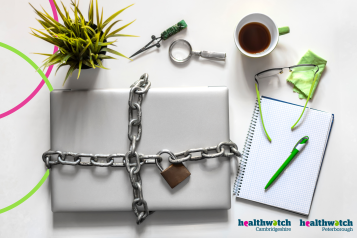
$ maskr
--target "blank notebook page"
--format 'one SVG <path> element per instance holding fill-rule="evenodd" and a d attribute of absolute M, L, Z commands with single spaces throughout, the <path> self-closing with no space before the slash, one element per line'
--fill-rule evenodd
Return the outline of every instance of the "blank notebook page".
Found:
<path fill-rule="evenodd" d="M 311 204 L 328 139 L 333 120 L 333 114 L 312 109 L 307 108 L 299 123 L 292 132 L 291 126 L 296 122 L 302 111 L 303 107 L 269 98 L 263 97 L 261 103 L 263 117 L 266 129 L 273 142 L 269 142 L 264 132 L 259 114 L 259 106 L 256 104 L 251 127 L 248 134 L 251 139 L 251 143 L 247 142 L 245 148 L 243 161 L 247 165 L 242 165 L 235 184 L 235 192 L 238 197 L 284 209 L 307 215 L 309 214 Z M 310 136 L 307 144 L 303 150 L 299 152 L 273 184 L 267 190 L 263 189 L 271 178 L 288 157 L 296 144 L 303 136 Z"/>

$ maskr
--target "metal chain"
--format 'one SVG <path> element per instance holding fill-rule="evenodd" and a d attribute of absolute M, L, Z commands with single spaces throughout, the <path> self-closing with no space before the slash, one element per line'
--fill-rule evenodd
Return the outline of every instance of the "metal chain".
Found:
<path fill-rule="evenodd" d="M 162 151 L 155 155 L 149 155 L 139 154 L 136 150 L 137 144 L 140 140 L 142 132 L 142 127 L 141 123 L 142 117 L 141 104 L 143 99 L 143 95 L 147 93 L 152 83 L 148 79 L 148 74 L 143 74 L 141 78 L 132 85 L 129 96 L 129 112 L 128 137 L 130 141 L 129 151 L 125 154 L 93 154 L 53 151 L 47 151 L 43 153 L 42 158 L 47 168 L 51 169 L 52 165 L 70 165 L 108 167 L 125 167 L 129 175 L 130 181 L 133 188 L 133 194 L 134 198 L 132 204 L 132 209 L 137 218 L 137 224 L 141 223 L 153 212 L 149 211 L 147 203 L 143 198 L 142 187 L 142 182 L 140 174 L 141 166 L 148 164 L 156 164 L 159 169 L 163 170 L 161 165 L 162 157 L 160 156 Z M 231 141 L 227 142 L 222 142 L 215 146 L 203 148 L 191 149 L 177 153 L 173 153 L 168 150 L 164 151 L 169 154 L 168 158 L 170 163 L 179 163 L 221 157 L 229 157 L 236 156 L 240 157 L 241 155 L 236 144 Z M 68 160 L 69 156 L 73 158 L 73 161 Z M 192 156 L 196 153 L 200 153 L 200 155 Z M 208 153 L 213 150 L 216 153 Z M 81 161 L 85 158 L 89 161 Z M 116 160 L 122 158 L 121 162 Z M 52 156 L 57 156 L 54 160 Z M 134 116 L 136 110 L 136 118 Z"/>
<path fill-rule="evenodd" d="M 137 224 L 142 223 L 150 213 L 147 204 L 143 197 L 142 188 L 142 181 L 140 175 L 141 163 L 139 154 L 136 151 L 136 146 L 138 141 L 140 141 L 142 131 L 141 118 L 142 120 L 141 102 L 142 104 L 143 95 L 147 93 L 152 83 L 148 79 L 148 74 L 144 73 L 139 80 L 134 83 L 131 87 L 128 104 L 129 104 L 129 110 L 128 114 L 129 116 L 128 133 L 128 137 L 130 141 L 129 151 L 125 154 L 125 163 L 127 171 L 128 171 L 132 187 L 133 187 L 133 194 L 134 198 L 132 203 L 132 207 L 133 211 L 137 218 Z M 132 159 L 135 159 L 135 163 L 131 165 Z M 134 115 L 134 111 L 137 111 L 135 119 Z M 139 211 L 141 206 L 143 211 Z"/>
<path fill-rule="evenodd" d="M 125 160 L 125 154 L 97 154 L 75 153 L 71 152 L 51 151 L 47 151 L 41 156 L 47 168 L 51 168 L 51 166 L 59 164 L 64 165 L 70 165 L 108 167 L 127 167 Z M 175 156 L 173 160 L 171 155 L 169 158 L 169 163 L 178 163 L 194 161 L 205 159 L 220 157 L 224 157 L 241 156 L 240 152 L 236 149 L 237 145 L 230 141 L 231 142 L 224 142 L 220 143 L 216 146 L 204 148 L 191 149 L 177 153 L 171 153 Z M 138 153 L 140 162 L 140 166 L 147 164 L 156 164 L 157 160 L 160 164 L 163 159 L 160 155 L 146 155 Z M 123 158 L 122 162 L 115 162 L 115 158 Z M 210 151 L 217 151 L 218 148 L 219 153 L 206 154 Z M 136 163 L 129 163 L 129 167 L 136 167 Z M 228 149 L 232 152 L 226 152 L 226 148 L 223 147 L 229 144 Z M 86 158 L 90 158 L 88 162 L 82 161 L 82 158 Z M 193 156 L 193 154 L 199 152 L 202 154 L 198 156 Z M 72 157 L 74 161 L 68 161 L 67 158 Z M 57 156 L 57 159 L 51 159 L 51 156 Z M 185 156 L 182 158 L 177 158 L 181 156 Z M 131 170 L 126 170 L 129 172 Z"/>

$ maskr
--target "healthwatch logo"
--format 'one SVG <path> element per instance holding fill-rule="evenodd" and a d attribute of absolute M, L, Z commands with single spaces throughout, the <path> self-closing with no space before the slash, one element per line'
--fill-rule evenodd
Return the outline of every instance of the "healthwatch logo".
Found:
<path fill-rule="evenodd" d="M 314 219 L 316 220 L 307 221 L 303 221 L 301 218 L 300 221 L 300 226 L 310 227 L 314 227 L 317 226 L 322 227 L 322 231 L 346 231 L 348 232 L 353 231 L 352 225 L 353 227 L 353 223 L 352 221 L 348 219 L 344 221 L 345 220 L 333 220 L 327 221 L 323 219 L 322 220 Z"/>
<path fill-rule="evenodd" d="M 273 231 L 277 232 L 280 231 L 291 231 L 291 228 L 287 228 L 286 226 L 291 226 L 291 221 L 287 220 L 289 219 L 281 220 L 272 220 L 254 219 L 250 221 L 245 221 L 238 219 L 238 226 L 252 227 L 256 227 L 255 230 L 258 231 Z"/>

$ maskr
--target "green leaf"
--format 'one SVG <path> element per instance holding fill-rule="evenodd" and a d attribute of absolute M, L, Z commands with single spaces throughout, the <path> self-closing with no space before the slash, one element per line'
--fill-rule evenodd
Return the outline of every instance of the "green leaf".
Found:
<path fill-rule="evenodd" d="M 32 53 L 35 54 L 47 56 L 52 56 L 54 54 L 50 54 L 40 53 Z"/>
<path fill-rule="evenodd" d="M 106 35 L 107 37 L 107 35 L 111 29 L 117 22 L 121 21 L 122 20 L 118 20 L 116 21 L 109 26 L 105 31 L 101 38 L 102 43 L 103 42 L 105 38 Z"/>
<path fill-rule="evenodd" d="M 42 7 L 41 7 L 43 10 L 45 14 L 43 15 L 48 19 L 55 25 L 59 27 L 64 27 L 63 25 L 54 19 L 51 15 L 47 13 L 45 9 Z"/>
<path fill-rule="evenodd" d="M 106 37 L 106 39 L 112 37 L 138 37 L 140 36 L 132 35 L 119 34 L 116 34 Z"/>
<path fill-rule="evenodd" d="M 74 8 L 74 17 L 75 15 L 74 23 L 76 31 L 75 32 L 77 37 L 79 34 L 79 26 L 78 21 L 79 23 L 77 8 Z"/>
<path fill-rule="evenodd" d="M 98 58 L 103 59 L 113 59 L 117 60 L 117 58 L 116 58 L 102 54 L 100 54 L 99 53 Z"/>
<path fill-rule="evenodd" d="M 82 66 L 82 60 L 79 61 L 78 71 L 78 75 L 77 80 L 79 78 Z"/>
<path fill-rule="evenodd" d="M 68 24 L 71 25 L 71 23 L 69 13 L 64 5 L 62 1 L 61 2 L 62 6 L 65 12 L 67 21 L 68 21 Z"/>
<path fill-rule="evenodd" d="M 96 35 L 96 41 L 94 47 L 95 52 L 99 52 L 100 48 L 99 43 L 99 39 L 100 33 L 99 31 Z"/>
<path fill-rule="evenodd" d="M 84 19 L 84 17 L 80 10 L 78 6 L 79 6 L 79 0 L 76 6 L 75 2 L 72 1 L 74 0 L 71 0 L 71 5 L 75 7 L 80 16 L 81 19 Z"/>
<path fill-rule="evenodd" d="M 112 15 L 104 22 L 102 27 L 104 28 L 108 23 L 112 21 L 115 17 L 128 8 L 134 5 L 135 4 L 132 4 L 125 8 L 120 10 Z"/>
<path fill-rule="evenodd" d="M 101 32 L 101 29 L 98 27 L 100 22 L 99 17 L 98 2 L 97 0 L 96 1 L 96 12 L 97 26 L 99 32 Z"/>
<path fill-rule="evenodd" d="M 67 28 L 68 26 L 69 28 L 69 25 L 67 17 L 63 14 L 61 10 L 57 4 L 55 0 L 53 0 L 56 9 L 63 21 Z"/>
<path fill-rule="evenodd" d="M 50 43 L 59 47 L 62 47 L 62 42 L 60 41 L 56 41 L 52 38 L 50 38 L 42 37 L 36 34 L 37 33 L 33 33 L 31 34 L 30 32 L 30 34 L 35 36 L 41 39 Z"/>
<path fill-rule="evenodd" d="M 112 34 L 113 35 L 125 28 L 134 22 L 136 20 L 133 21 L 118 29 L 110 33 L 108 36 L 109 38 Z"/>
<path fill-rule="evenodd" d="M 103 6 L 102 9 L 100 20 L 100 24 L 97 26 L 101 28 L 99 29 L 101 29 L 105 28 L 103 26 Z"/>
<path fill-rule="evenodd" d="M 92 67 L 94 66 L 87 60 L 83 60 L 83 64 L 89 67 L 94 68 L 96 67 Z"/>
<path fill-rule="evenodd" d="M 66 63 L 68 59 L 72 57 L 74 54 L 72 53 L 70 53 L 67 55 L 62 59 L 62 63 Z"/>
<path fill-rule="evenodd" d="M 64 81 L 62 86 L 64 86 L 64 85 L 66 82 L 69 76 L 72 74 L 76 67 L 76 63 L 72 63 L 72 64 L 67 73 Z"/>
<path fill-rule="evenodd" d="M 51 60 L 49 60 L 45 63 L 45 67 L 49 67 L 48 66 L 56 64 L 61 62 L 61 61 L 63 57 L 63 55 L 61 54 L 54 54 L 55 58 L 54 56 Z"/>
<path fill-rule="evenodd" d="M 97 62 L 99 66 L 96 66 L 100 68 L 109 70 L 109 68 L 104 67 L 102 64 L 100 59 L 96 59 L 96 63 Z"/>
<path fill-rule="evenodd" d="M 56 76 L 57 72 L 59 69 L 60 68 L 63 66 L 68 65 L 66 64 L 61 64 L 59 65 L 58 65 L 56 70 L 55 73 Z"/>
<path fill-rule="evenodd" d="M 130 60 L 133 60 L 120 53 L 112 49 L 108 48 L 102 48 L 101 51 L 107 51 L 107 52 L 115 54 L 122 57 L 126 58 Z"/>
<path fill-rule="evenodd" d="M 116 39 L 115 41 L 107 42 L 104 43 L 100 42 L 99 41 L 98 45 L 104 47 L 102 46 L 107 46 L 112 44 L 116 42 Z"/>
<path fill-rule="evenodd" d="M 43 32 L 41 32 L 41 31 L 30 27 L 30 29 L 33 31 L 31 32 L 35 31 L 41 34 L 47 38 L 52 39 L 53 39 L 53 37 Z"/>
<path fill-rule="evenodd" d="M 89 30 L 95 35 L 98 33 L 96 32 L 89 26 L 84 26 L 81 28 L 84 28 Z"/>
<path fill-rule="evenodd" d="M 42 67 L 45 68 L 47 63 L 51 61 L 52 59 L 58 55 L 58 53 L 57 55 L 56 53 L 52 55 L 46 59 L 44 63 L 41 67 L 42 69 Z"/>
<path fill-rule="evenodd" d="M 95 22 L 93 22 L 94 13 L 93 0 L 90 0 L 88 15 L 88 21 L 89 25 L 91 25 Z"/>
<path fill-rule="evenodd" d="M 79 57 L 83 57 L 82 56 L 90 45 L 92 43 L 90 42 L 83 48 L 84 49 L 80 52 Z"/>
<path fill-rule="evenodd" d="M 94 63 L 92 57 L 92 53 L 90 49 L 89 50 L 90 54 L 89 55 L 89 60 L 93 68 L 95 68 Z"/>

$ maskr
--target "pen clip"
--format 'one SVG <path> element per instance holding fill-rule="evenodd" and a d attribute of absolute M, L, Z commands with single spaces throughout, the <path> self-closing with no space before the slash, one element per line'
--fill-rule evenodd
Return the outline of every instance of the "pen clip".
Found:
<path fill-rule="evenodd" d="M 305 136 L 299 140 L 294 147 L 292 151 L 292 153 L 297 146 L 299 144 L 305 139 L 307 139 L 308 141 L 309 137 L 307 136 Z"/>

